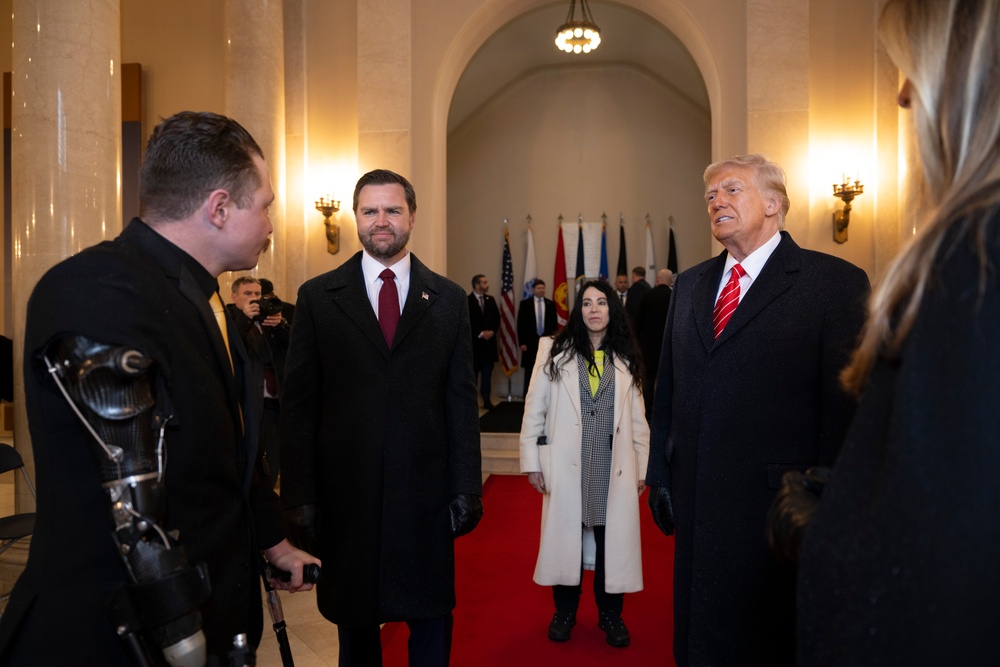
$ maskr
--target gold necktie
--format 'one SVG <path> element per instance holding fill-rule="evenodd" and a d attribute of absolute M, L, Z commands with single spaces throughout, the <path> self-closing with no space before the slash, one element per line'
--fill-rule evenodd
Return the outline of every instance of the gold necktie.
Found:
<path fill-rule="evenodd" d="M 230 363 L 230 369 L 234 374 L 234 367 L 228 337 L 228 333 L 227 320 L 224 306 L 218 293 L 214 291 L 210 298 L 210 302 L 217 324 L 220 329 Z"/>

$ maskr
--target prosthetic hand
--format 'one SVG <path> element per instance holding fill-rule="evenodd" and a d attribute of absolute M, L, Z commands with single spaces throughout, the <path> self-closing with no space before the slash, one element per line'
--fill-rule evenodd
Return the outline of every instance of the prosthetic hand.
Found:
<path fill-rule="evenodd" d="M 651 510 L 654 521 L 657 526 L 665 535 L 669 536 L 674 533 L 674 518 L 669 486 L 657 486 L 655 487 L 650 487 L 650 493 L 648 499 L 648 504 Z"/>
<path fill-rule="evenodd" d="M 787 564 L 793 564 L 798 562 L 803 536 L 818 506 L 823 491 L 832 476 L 832 470 L 824 467 L 811 467 L 803 473 L 796 471 L 787 472 L 783 475 L 781 486 L 768 512 L 766 530 L 770 548 L 779 560 Z"/>
<path fill-rule="evenodd" d="M 456 538 L 471 532 L 477 525 L 483 515 L 482 499 L 479 495 L 465 494 L 458 494 L 451 499 L 449 506 L 450 529 L 452 537 Z"/>
<path fill-rule="evenodd" d="M 111 598 L 112 623 L 138 664 L 147 664 L 149 657 L 140 632 L 148 633 L 170 666 L 203 666 L 207 659 L 199 607 L 211 593 L 205 564 L 190 565 L 176 534 L 168 534 L 161 526 L 166 512 L 164 430 L 171 416 L 166 391 L 161 387 L 159 404 L 155 395 L 156 369 L 152 359 L 135 349 L 103 344 L 78 336 L 55 342 L 44 356 L 48 369 L 69 404 L 93 438 L 91 442 L 114 524 L 114 539 L 130 581 Z"/>

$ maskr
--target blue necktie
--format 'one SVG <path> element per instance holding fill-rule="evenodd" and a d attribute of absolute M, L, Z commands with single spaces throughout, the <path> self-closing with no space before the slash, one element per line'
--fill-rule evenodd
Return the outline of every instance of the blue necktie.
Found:
<path fill-rule="evenodd" d="M 544 302 L 542 299 L 536 298 L 536 327 L 538 336 L 542 336 L 544 332 Z"/>

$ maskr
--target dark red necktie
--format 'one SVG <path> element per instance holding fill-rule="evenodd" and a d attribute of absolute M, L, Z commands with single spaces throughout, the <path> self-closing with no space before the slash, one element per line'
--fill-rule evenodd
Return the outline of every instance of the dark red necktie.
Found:
<path fill-rule="evenodd" d="M 384 335 L 387 345 L 391 347 L 400 316 L 399 295 L 394 281 L 395 275 L 390 269 L 384 269 L 379 276 L 383 281 L 379 294 L 378 301 L 379 323 Z"/>
<path fill-rule="evenodd" d="M 740 287 L 739 278 L 746 274 L 745 270 L 738 263 L 733 266 L 729 280 L 723 289 L 715 305 L 713 313 L 714 334 L 717 339 L 722 332 L 739 303 Z"/>

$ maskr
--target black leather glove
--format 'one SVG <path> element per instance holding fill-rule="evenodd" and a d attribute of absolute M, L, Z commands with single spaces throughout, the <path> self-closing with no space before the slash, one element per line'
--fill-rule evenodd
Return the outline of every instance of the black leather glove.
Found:
<path fill-rule="evenodd" d="M 674 531 L 674 517 L 669 486 L 658 486 L 656 487 L 651 487 L 648 499 L 648 504 L 650 508 L 654 522 L 661 531 L 668 536 L 673 535 Z"/>
<path fill-rule="evenodd" d="M 457 538 L 470 532 L 476 527 L 483 515 L 482 499 L 479 495 L 465 494 L 458 494 L 452 498 L 449 504 L 450 530 L 453 538 Z"/>
<path fill-rule="evenodd" d="M 832 475 L 831 468 L 813 467 L 804 472 L 790 471 L 785 473 L 782 478 L 782 484 L 768 512 L 766 530 L 768 542 L 772 551 L 781 562 L 788 564 L 797 564 L 804 533 L 818 506 L 822 492 Z"/>
<path fill-rule="evenodd" d="M 312 555 L 319 555 L 319 538 L 321 526 L 321 516 L 320 512 L 315 504 L 307 504 L 286 509 L 285 516 L 289 529 L 288 539 L 296 547 Z"/>

